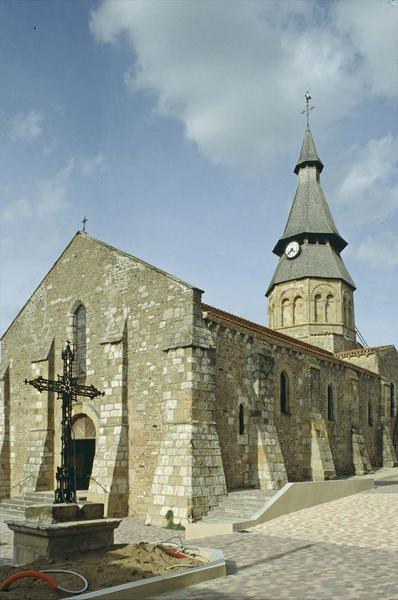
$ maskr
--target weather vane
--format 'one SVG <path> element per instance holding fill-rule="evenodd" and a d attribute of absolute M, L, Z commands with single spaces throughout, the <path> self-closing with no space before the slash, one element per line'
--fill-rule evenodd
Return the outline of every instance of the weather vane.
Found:
<path fill-rule="evenodd" d="M 86 216 L 85 215 L 81 222 L 83 226 L 82 228 L 82 232 L 86 233 L 86 224 L 88 220 Z"/>
<path fill-rule="evenodd" d="M 314 106 L 310 106 L 311 96 L 309 95 L 309 91 L 306 91 L 305 95 L 306 103 L 306 108 L 299 114 L 303 114 L 306 113 L 307 127 L 308 129 L 309 127 L 309 112 L 315 108 Z"/>

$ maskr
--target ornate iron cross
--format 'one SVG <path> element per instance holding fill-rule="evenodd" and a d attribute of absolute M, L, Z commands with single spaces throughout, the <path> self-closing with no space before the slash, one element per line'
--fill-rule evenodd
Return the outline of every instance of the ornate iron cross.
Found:
<path fill-rule="evenodd" d="M 87 386 L 78 384 L 77 377 L 73 377 L 73 366 L 74 354 L 71 349 L 69 340 L 65 349 L 62 353 L 63 365 L 63 375 L 58 375 L 58 381 L 45 379 L 41 376 L 33 380 L 25 380 L 25 384 L 30 384 L 40 392 L 45 391 L 57 392 L 58 399 L 62 399 L 61 446 L 61 466 L 57 467 L 56 475 L 57 485 L 55 492 L 55 503 L 71 503 L 76 502 L 76 486 L 74 462 L 74 453 L 72 443 L 72 402 L 77 400 L 77 396 L 84 396 L 93 399 L 98 396 L 103 396 L 106 394 L 97 390 L 93 385 Z"/>

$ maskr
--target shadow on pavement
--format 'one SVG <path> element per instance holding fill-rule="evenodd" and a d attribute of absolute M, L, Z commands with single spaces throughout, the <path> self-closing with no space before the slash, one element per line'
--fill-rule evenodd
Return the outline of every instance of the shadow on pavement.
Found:
<path fill-rule="evenodd" d="M 379 481 L 375 481 L 374 486 L 374 487 L 378 487 L 389 486 L 398 485 L 398 481 L 396 480 L 388 481 L 390 480 L 381 480 Z"/>
<path fill-rule="evenodd" d="M 290 550 L 288 551 L 273 555 L 261 560 L 250 563 L 247 564 L 238 568 L 238 572 L 243 571 L 254 566 L 277 560 L 286 556 L 309 548 L 316 545 L 312 543 L 310 544 L 306 544 Z"/>

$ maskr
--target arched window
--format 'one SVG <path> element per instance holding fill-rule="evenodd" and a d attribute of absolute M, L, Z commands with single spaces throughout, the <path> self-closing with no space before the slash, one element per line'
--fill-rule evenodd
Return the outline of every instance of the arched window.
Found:
<path fill-rule="evenodd" d="M 284 299 L 281 306 L 282 326 L 286 326 L 290 324 L 290 310 L 289 301 L 288 299 Z"/>
<path fill-rule="evenodd" d="M 81 378 L 86 376 L 86 308 L 81 304 L 76 310 L 73 317 L 74 343 L 75 362 L 76 376 Z"/>
<path fill-rule="evenodd" d="M 345 325 L 349 325 L 349 316 L 348 301 L 347 296 L 344 296 L 343 304 L 344 322 Z"/>
<path fill-rule="evenodd" d="M 283 370 L 280 374 L 280 410 L 281 414 L 289 414 L 289 382 L 287 374 Z"/>
<path fill-rule="evenodd" d="M 239 405 L 239 435 L 244 435 L 245 431 L 244 407 L 242 402 Z"/>
<path fill-rule="evenodd" d="M 301 323 L 304 321 L 303 316 L 303 300 L 301 296 L 297 296 L 294 300 L 293 305 L 293 324 L 296 324 Z"/>
<path fill-rule="evenodd" d="M 368 405 L 368 424 L 369 426 L 373 426 L 373 408 L 371 403 L 369 400 Z"/>
<path fill-rule="evenodd" d="M 351 299 L 348 299 L 347 306 L 347 323 L 349 326 L 353 326 L 353 317 L 352 304 Z"/>
<path fill-rule="evenodd" d="M 331 384 L 329 384 L 327 390 L 327 415 L 328 421 L 333 421 L 334 419 L 334 393 L 333 388 Z"/>
<path fill-rule="evenodd" d="M 334 320 L 334 297 L 332 294 L 328 294 L 326 298 L 325 307 L 325 322 L 328 323 L 332 323 Z"/>
<path fill-rule="evenodd" d="M 322 318 L 321 298 L 321 294 L 317 294 L 314 298 L 314 310 L 315 322 L 321 322 Z"/>
<path fill-rule="evenodd" d="M 272 328 L 274 327 L 274 307 L 271 303 L 269 310 L 269 327 Z"/>
<path fill-rule="evenodd" d="M 91 418 L 84 414 L 80 414 L 73 417 L 72 433 L 73 439 L 96 439 L 96 433 L 95 426 Z"/>
<path fill-rule="evenodd" d="M 391 383 L 390 392 L 390 413 L 391 417 L 395 417 L 396 415 L 396 409 L 395 390 L 395 386 L 393 382 Z"/>

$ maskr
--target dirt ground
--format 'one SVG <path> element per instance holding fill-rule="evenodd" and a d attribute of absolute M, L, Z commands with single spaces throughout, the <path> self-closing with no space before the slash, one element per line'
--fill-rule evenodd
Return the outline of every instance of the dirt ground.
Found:
<path fill-rule="evenodd" d="M 9 565 L 0 567 L 0 583 L 4 581 L 8 576 L 23 570 L 62 569 L 75 571 L 84 576 L 89 582 L 88 592 L 111 586 L 160 575 L 167 574 L 182 568 L 197 566 L 204 562 L 194 559 L 176 558 L 168 555 L 160 548 L 149 543 L 142 542 L 138 544 L 122 544 L 116 545 L 111 548 L 77 554 L 73 557 L 51 562 L 41 559 L 22 567 L 14 567 Z M 0 600 L 54 600 L 71 596 L 72 594 L 51 589 L 44 581 L 29 577 L 13 582 L 8 591 L 0 592 Z M 73 590 L 79 590 L 83 585 L 82 581 L 71 575 L 60 573 L 51 574 L 57 581 L 60 586 Z"/>

